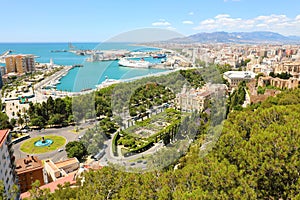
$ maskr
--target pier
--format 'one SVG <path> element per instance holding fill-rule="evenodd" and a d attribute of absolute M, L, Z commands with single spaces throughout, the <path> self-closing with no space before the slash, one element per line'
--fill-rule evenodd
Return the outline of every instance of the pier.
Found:
<path fill-rule="evenodd" d="M 12 50 L 8 50 L 6 51 L 0 55 L 0 57 L 2 57 L 7 56 L 10 52 L 11 54 Z"/>
<path fill-rule="evenodd" d="M 5 57 L 11 53 L 12 51 L 13 50 L 8 50 L 6 51 L 0 55 L 0 63 L 5 63 Z"/>

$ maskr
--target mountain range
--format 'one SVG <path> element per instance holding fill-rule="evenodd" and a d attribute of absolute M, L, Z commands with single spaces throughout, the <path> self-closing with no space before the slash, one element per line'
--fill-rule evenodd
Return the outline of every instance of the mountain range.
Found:
<path fill-rule="evenodd" d="M 177 38 L 169 40 L 171 42 L 179 42 L 190 43 L 194 42 L 207 43 L 246 43 L 253 44 L 266 43 L 283 44 L 287 43 L 300 44 L 300 37 L 298 36 L 285 36 L 278 33 L 265 31 L 256 31 L 254 32 L 220 32 L 204 33 L 206 32 L 199 33 L 185 37 L 179 38 Z"/>

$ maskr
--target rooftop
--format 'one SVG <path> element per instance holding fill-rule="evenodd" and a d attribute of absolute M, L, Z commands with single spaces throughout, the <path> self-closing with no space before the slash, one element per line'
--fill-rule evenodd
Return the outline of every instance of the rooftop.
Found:
<path fill-rule="evenodd" d="M 16 163 L 16 170 L 17 174 L 20 174 L 36 170 L 43 168 L 42 161 L 40 160 L 35 156 L 29 156 L 29 154 L 26 158 L 22 158 L 17 160 Z"/>
<path fill-rule="evenodd" d="M 0 130 L 0 145 L 1 147 L 3 143 L 7 137 L 9 132 L 8 128 L 7 130 Z"/>
<path fill-rule="evenodd" d="M 31 54 L 11 54 L 7 56 L 6 57 L 6 58 L 13 57 L 24 57 L 22 56 L 27 57 L 32 57 L 35 55 Z"/>
<path fill-rule="evenodd" d="M 54 192 L 57 188 L 58 190 L 58 185 L 61 184 L 59 185 L 64 185 L 64 183 L 69 182 L 71 185 L 76 183 L 75 176 L 76 176 L 76 172 L 73 172 L 71 173 L 67 176 L 59 179 L 55 181 L 45 185 L 41 186 L 40 189 L 44 189 L 49 188 L 50 190 L 50 192 Z M 29 192 L 25 192 L 21 194 L 21 195 L 22 200 L 24 198 L 28 198 L 30 197 L 30 193 Z"/>
<path fill-rule="evenodd" d="M 55 164 L 57 167 L 58 168 L 63 168 L 63 167 L 75 164 L 79 164 L 79 163 L 78 159 L 74 157 L 75 158 L 71 158 L 63 161 L 56 162 Z"/>
<path fill-rule="evenodd" d="M 49 165 L 50 168 L 55 172 L 59 172 L 60 171 L 58 167 L 51 161 L 53 160 L 48 159 L 44 161 L 45 165 L 47 165 L 45 164 Z"/>
<path fill-rule="evenodd" d="M 251 78 L 255 78 L 256 74 L 254 72 L 250 71 L 228 71 L 224 73 L 224 77 L 225 76 L 231 79 L 233 78 L 240 79 Z"/>

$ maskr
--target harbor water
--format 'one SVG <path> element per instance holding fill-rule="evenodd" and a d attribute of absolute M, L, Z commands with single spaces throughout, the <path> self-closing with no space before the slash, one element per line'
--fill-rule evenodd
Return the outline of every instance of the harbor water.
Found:
<path fill-rule="evenodd" d="M 68 51 L 70 46 L 75 48 L 77 50 L 81 50 L 94 49 L 101 50 L 124 49 L 131 51 L 142 51 L 146 52 L 151 51 L 157 51 L 158 49 L 149 47 L 137 46 L 125 43 L 74 43 L 70 45 L 67 43 L 0 43 L 0 53 L 4 52 L 8 50 L 13 50 L 12 54 L 33 54 L 37 57 L 35 62 L 45 63 L 49 63 L 51 58 L 55 64 L 64 66 L 80 64 L 84 67 L 76 67 L 70 70 L 68 74 L 61 78 L 60 82 L 57 86 L 57 90 L 64 91 L 77 92 L 88 89 L 94 89 L 97 85 L 102 83 L 106 78 L 118 80 L 128 79 L 166 71 L 162 69 L 140 69 L 124 67 L 120 67 L 117 61 L 87 62 L 85 61 L 88 56 L 77 55 Z M 154 63 L 160 62 L 159 60 L 149 57 L 144 60 Z"/>

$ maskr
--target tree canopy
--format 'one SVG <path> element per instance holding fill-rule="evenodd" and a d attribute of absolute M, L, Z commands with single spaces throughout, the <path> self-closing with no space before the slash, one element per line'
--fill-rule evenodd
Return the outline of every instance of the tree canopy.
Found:
<path fill-rule="evenodd" d="M 79 160 L 82 160 L 83 156 L 85 156 L 87 152 L 87 150 L 85 146 L 82 142 L 78 141 L 74 141 L 67 143 L 66 148 L 67 156 L 70 157 L 68 158 L 75 157 Z"/>
<path fill-rule="evenodd" d="M 55 100 L 50 96 L 47 100 L 46 102 L 32 104 L 34 103 L 30 102 L 30 106 L 28 110 L 28 112 L 30 119 L 30 124 L 33 126 L 37 126 L 42 127 L 46 125 L 66 125 L 71 122 L 72 118 L 69 117 L 72 115 L 72 102 L 70 97 L 67 97 L 63 99 L 59 98 L 55 99 Z"/>

